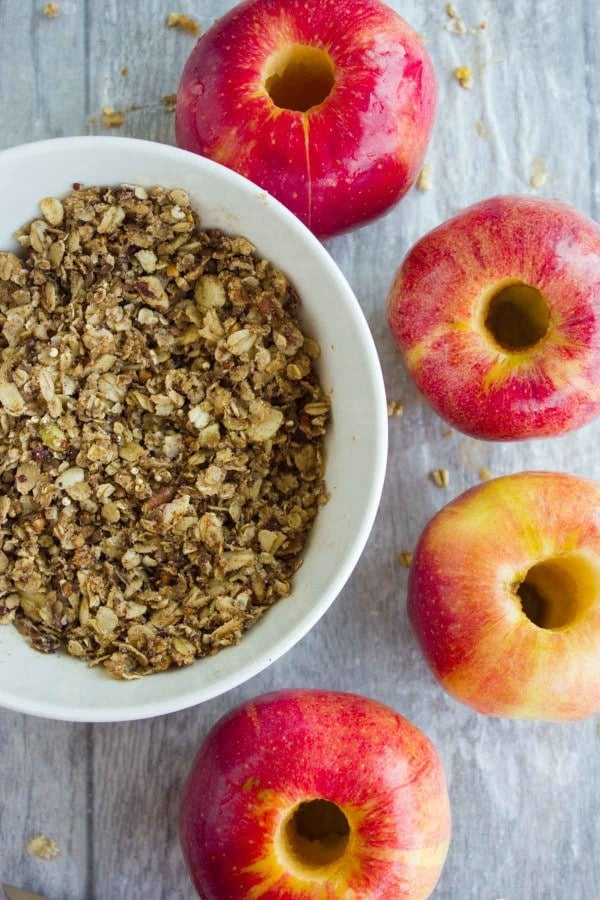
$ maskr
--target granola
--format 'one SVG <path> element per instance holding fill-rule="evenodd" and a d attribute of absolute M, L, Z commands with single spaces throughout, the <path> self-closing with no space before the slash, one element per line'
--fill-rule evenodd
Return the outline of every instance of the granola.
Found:
<path fill-rule="evenodd" d="M 301 564 L 301 550 L 320 506 L 326 502 L 322 442 L 331 408 L 313 367 L 321 348 L 302 333 L 297 320 L 300 299 L 284 275 L 258 256 L 248 239 L 202 230 L 184 190 L 131 186 L 84 189 L 78 184 L 67 198 L 41 200 L 41 216 L 17 232 L 23 255 L 0 252 L 0 623 L 13 623 L 35 648 L 49 654 L 61 647 L 121 680 L 188 664 L 237 641 L 271 604 L 290 593 L 292 576 Z"/>

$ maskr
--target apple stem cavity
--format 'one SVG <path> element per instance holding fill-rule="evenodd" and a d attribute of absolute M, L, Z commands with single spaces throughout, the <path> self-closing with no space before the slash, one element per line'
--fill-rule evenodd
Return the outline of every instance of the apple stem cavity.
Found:
<path fill-rule="evenodd" d="M 574 551 L 541 561 L 530 568 L 525 577 L 517 586 L 515 592 L 518 597 L 523 613 L 538 628 L 554 631 L 560 631 L 574 625 L 600 597 L 600 560 L 591 560 L 584 553 Z"/>
<path fill-rule="evenodd" d="M 326 50 L 314 46 L 299 44 L 293 44 L 272 55 L 267 62 L 263 81 L 265 89 L 275 106 L 279 108 L 305 113 L 311 109 L 321 105 L 330 95 L 335 83 L 335 68 L 332 60 Z"/>
<path fill-rule="evenodd" d="M 327 878 L 332 874 L 332 870 L 338 868 L 345 856 L 350 838 L 351 829 L 346 815 L 338 805 L 328 800 L 318 798 L 308 801 L 303 801 L 295 807 L 284 822 L 282 830 L 282 849 L 294 869 L 306 876 Z"/>
<path fill-rule="evenodd" d="M 521 353 L 539 345 L 547 335 L 551 324 L 550 310 L 542 293 L 535 287 L 518 280 L 511 279 L 494 286 L 485 296 L 483 310 L 483 321 L 485 332 L 502 351 L 510 353 Z"/>

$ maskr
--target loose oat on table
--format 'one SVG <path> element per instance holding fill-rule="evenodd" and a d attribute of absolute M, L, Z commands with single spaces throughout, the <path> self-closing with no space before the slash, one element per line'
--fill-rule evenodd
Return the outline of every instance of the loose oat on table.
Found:
<path fill-rule="evenodd" d="M 398 417 L 402 415 L 404 410 L 403 406 L 401 403 L 392 400 L 387 402 L 387 409 L 388 417 Z"/>
<path fill-rule="evenodd" d="M 104 106 L 102 109 L 102 125 L 107 128 L 120 127 L 124 124 L 126 117 L 125 112 L 116 110 L 108 106 Z"/>
<path fill-rule="evenodd" d="M 471 68 L 467 66 L 461 66 L 454 68 L 453 73 L 456 80 L 458 81 L 462 88 L 470 90 L 473 86 L 473 77 Z"/>
<path fill-rule="evenodd" d="M 248 239 L 202 231 L 184 190 L 129 186 L 84 189 L 79 185 L 67 198 L 41 200 L 41 216 L 17 233 L 23 256 L 0 252 L 0 623 L 13 623 L 38 651 L 53 652 L 63 645 L 72 655 L 104 667 L 112 677 L 127 679 L 185 664 L 236 642 L 271 604 L 288 595 L 307 535 L 321 505 L 326 502 L 322 445 L 330 408 L 314 369 L 320 346 L 302 333 L 297 320 L 299 298 L 283 274 L 257 255 Z"/>
<path fill-rule="evenodd" d="M 481 481 L 486 481 L 491 479 L 491 472 L 486 468 L 481 468 L 478 474 Z"/>
<path fill-rule="evenodd" d="M 466 34 L 467 30 L 465 25 L 457 9 L 454 4 L 449 2 L 445 6 L 446 13 L 450 20 L 445 26 L 445 29 L 451 33 L 462 36 Z"/>
<path fill-rule="evenodd" d="M 26 849 L 29 854 L 45 861 L 52 861 L 56 859 L 60 856 L 61 850 L 59 844 L 52 838 L 41 834 L 37 834 L 28 841 Z"/>
<path fill-rule="evenodd" d="M 531 164 L 531 170 L 530 185 L 536 189 L 543 186 L 547 182 L 548 174 L 545 160 L 541 157 L 535 157 Z"/>
<path fill-rule="evenodd" d="M 199 23 L 193 18 L 186 14 L 182 13 L 173 12 L 168 15 L 166 21 L 167 27 L 174 28 L 184 31 L 192 36 L 199 34 L 200 30 Z"/>
<path fill-rule="evenodd" d="M 430 475 L 431 479 L 435 485 L 441 488 L 447 488 L 449 485 L 449 470 L 441 468 L 432 471 Z"/>
<path fill-rule="evenodd" d="M 402 567 L 407 568 L 411 566 L 413 559 L 413 551 L 404 550 L 399 554 L 397 558 L 398 562 Z"/>
<path fill-rule="evenodd" d="M 50 2 L 43 5 L 43 15 L 48 18 L 55 18 L 59 16 L 60 12 L 60 6 L 58 3 Z"/>
<path fill-rule="evenodd" d="M 432 181 L 433 169 L 430 164 L 426 164 L 421 170 L 417 179 L 416 184 L 416 189 L 423 192 L 432 190 Z"/>
<path fill-rule="evenodd" d="M 163 107 L 165 111 L 170 113 L 175 111 L 176 107 L 177 95 L 178 94 L 174 93 L 173 94 L 163 95 L 162 100 Z"/>

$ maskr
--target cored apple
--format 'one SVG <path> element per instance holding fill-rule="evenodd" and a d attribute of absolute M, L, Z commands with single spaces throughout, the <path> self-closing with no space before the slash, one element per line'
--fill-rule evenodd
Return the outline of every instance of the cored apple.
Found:
<path fill-rule="evenodd" d="M 479 438 L 503 440 L 560 435 L 585 424 L 600 414 L 600 226 L 563 203 L 523 195 L 491 198 L 470 207 L 425 236 L 411 250 L 399 270 L 389 296 L 388 320 L 408 367 L 423 394 L 438 413 L 457 429 Z"/>
<path fill-rule="evenodd" d="M 434 746 L 416 727 L 389 708 L 362 696 L 324 691 L 292 690 L 269 694 L 241 706 L 220 720 L 208 735 L 194 763 L 180 806 L 180 833 L 183 850 L 198 893 L 205 900 L 395 900 L 427 898 L 437 883 L 447 852 L 451 828 L 448 798 L 441 764 Z"/>
<path fill-rule="evenodd" d="M 417 176 L 429 139 L 435 112 L 436 85 L 432 65 L 421 39 L 402 18 L 379 0 L 247 0 L 227 13 L 200 38 L 183 70 L 177 99 L 176 128 L 178 145 L 211 158 L 243 174 L 279 199 L 320 236 L 332 235 L 378 216 L 401 198 Z"/>
<path fill-rule="evenodd" d="M 600 484 L 561 473 L 529 472 L 498 478 L 471 489 L 442 509 L 425 528 L 413 556 L 408 589 L 408 615 L 427 661 L 444 688 L 457 699 L 488 715 L 555 720 L 578 720 L 600 712 Z"/>

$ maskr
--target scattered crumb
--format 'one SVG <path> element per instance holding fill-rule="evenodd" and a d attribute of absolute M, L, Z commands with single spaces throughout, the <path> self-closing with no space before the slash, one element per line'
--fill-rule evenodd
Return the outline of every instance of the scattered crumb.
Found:
<path fill-rule="evenodd" d="M 59 845 L 53 838 L 40 834 L 31 838 L 27 844 L 26 850 L 29 854 L 45 861 L 51 861 L 57 859 L 60 855 L 61 849 Z"/>
<path fill-rule="evenodd" d="M 547 181 L 548 175 L 545 160 L 541 157 L 536 157 L 532 162 L 531 169 L 530 185 L 535 188 L 538 188 L 544 185 Z"/>
<path fill-rule="evenodd" d="M 405 568 L 409 568 L 412 562 L 413 558 L 413 551 L 404 550 L 398 555 L 397 560 L 399 564 Z"/>
<path fill-rule="evenodd" d="M 448 2 L 445 6 L 445 10 L 450 20 L 445 26 L 445 29 L 451 33 L 459 35 L 465 35 L 467 30 L 465 25 L 456 8 L 453 3 Z"/>
<path fill-rule="evenodd" d="M 479 30 L 484 30 L 487 28 L 487 24 L 485 21 L 481 21 L 478 26 Z"/>
<path fill-rule="evenodd" d="M 175 111 L 176 106 L 177 94 L 173 93 L 174 94 L 162 95 L 162 101 L 163 107 L 165 111 L 171 113 Z"/>
<path fill-rule="evenodd" d="M 458 66 L 453 71 L 454 76 L 463 89 L 471 89 L 473 86 L 473 77 L 471 68 L 468 66 Z"/>
<path fill-rule="evenodd" d="M 448 438 L 452 436 L 454 432 L 453 429 L 449 428 L 442 432 L 442 437 L 444 438 Z"/>
<path fill-rule="evenodd" d="M 172 12 L 168 16 L 166 20 L 167 27 L 179 29 L 191 35 L 196 35 L 200 33 L 200 27 L 198 22 L 193 18 L 183 13 Z"/>
<path fill-rule="evenodd" d="M 430 164 L 425 164 L 420 173 L 417 179 L 416 186 L 417 190 L 425 192 L 432 190 L 432 179 L 433 169 Z"/>
<path fill-rule="evenodd" d="M 402 404 L 396 401 L 388 401 L 387 406 L 388 417 L 398 417 L 402 415 L 404 409 Z"/>
<path fill-rule="evenodd" d="M 47 2 L 43 7 L 43 15 L 48 18 L 56 18 L 60 13 L 60 4 L 52 2 Z"/>
<path fill-rule="evenodd" d="M 483 121 L 479 119 L 476 123 L 476 129 L 479 136 L 484 140 L 489 141 L 490 139 L 490 135 Z"/>
<path fill-rule="evenodd" d="M 121 75 L 124 79 L 125 78 L 127 77 L 129 73 L 129 69 L 127 65 L 124 65 L 121 71 Z"/>
<path fill-rule="evenodd" d="M 430 477 L 433 483 L 437 486 L 441 488 L 447 488 L 449 485 L 449 471 L 446 469 L 438 469 L 430 472 Z"/>
<path fill-rule="evenodd" d="M 492 477 L 490 471 L 486 468 L 485 467 L 480 469 L 478 474 L 481 481 L 486 481 L 490 479 Z"/>
<path fill-rule="evenodd" d="M 119 127 L 123 125 L 126 117 L 124 112 L 116 110 L 105 105 L 102 109 L 102 125 L 107 128 Z"/>

